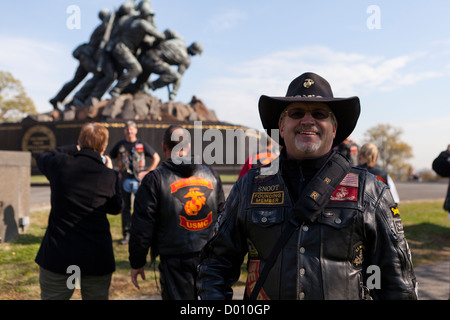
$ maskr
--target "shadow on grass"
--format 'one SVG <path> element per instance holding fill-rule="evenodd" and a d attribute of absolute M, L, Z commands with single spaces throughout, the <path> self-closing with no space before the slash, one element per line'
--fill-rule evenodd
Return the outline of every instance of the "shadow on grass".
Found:
<path fill-rule="evenodd" d="M 450 259 L 450 228 L 429 223 L 422 223 L 409 226 L 404 226 L 405 233 L 412 255 L 413 264 L 416 266 L 441 262 Z"/>
<path fill-rule="evenodd" d="M 12 240 L 11 243 L 24 245 L 39 244 L 42 242 L 43 236 L 38 236 L 31 234 L 23 234 L 19 235 Z"/>
<path fill-rule="evenodd" d="M 422 248 L 426 247 L 432 249 L 443 249 L 447 246 L 450 250 L 450 228 L 429 223 L 422 223 L 409 226 L 404 226 L 405 235 L 408 241 L 416 243 L 415 247 Z"/>

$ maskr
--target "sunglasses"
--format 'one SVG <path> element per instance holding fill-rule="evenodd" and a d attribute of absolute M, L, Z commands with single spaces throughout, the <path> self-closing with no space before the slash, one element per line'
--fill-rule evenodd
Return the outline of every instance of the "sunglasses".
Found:
<path fill-rule="evenodd" d="M 324 109 L 316 109 L 311 111 L 298 108 L 291 108 L 293 109 L 286 110 L 285 113 L 292 119 L 296 119 L 296 120 L 304 118 L 307 112 L 308 114 L 308 111 L 315 120 L 324 120 L 328 118 L 333 113 L 329 111 Z"/>

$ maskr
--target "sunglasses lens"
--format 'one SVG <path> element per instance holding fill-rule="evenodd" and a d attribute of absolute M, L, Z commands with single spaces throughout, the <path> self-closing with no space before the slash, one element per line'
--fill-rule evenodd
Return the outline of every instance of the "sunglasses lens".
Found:
<path fill-rule="evenodd" d="M 307 111 L 300 109 L 298 109 L 294 108 L 287 111 L 287 115 L 291 118 L 294 119 L 301 119 L 305 116 L 307 112 L 310 112 L 313 118 L 317 120 L 324 120 L 328 118 L 330 114 L 330 112 L 326 110 L 320 109 L 319 109 L 312 111 Z"/>
<path fill-rule="evenodd" d="M 289 109 L 287 113 L 290 118 L 295 119 L 300 119 L 304 117 L 306 113 L 304 110 L 300 109 Z"/>
<path fill-rule="evenodd" d="M 316 110 L 311 113 L 313 118 L 319 120 L 323 120 L 328 118 L 330 113 L 331 112 L 329 112 L 325 110 Z"/>

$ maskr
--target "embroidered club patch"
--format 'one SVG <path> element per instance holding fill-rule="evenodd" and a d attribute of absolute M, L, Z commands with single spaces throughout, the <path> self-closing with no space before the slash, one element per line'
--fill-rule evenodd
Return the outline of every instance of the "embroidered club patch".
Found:
<path fill-rule="evenodd" d="M 400 214 L 399 210 L 397 206 L 394 206 L 390 208 L 393 217 L 393 221 L 395 228 L 396 232 L 400 234 L 400 233 L 404 233 L 403 226 L 401 221 Z"/>
<path fill-rule="evenodd" d="M 267 205 L 279 205 L 284 204 L 284 191 L 276 191 L 274 192 L 256 192 L 252 193 L 251 204 L 254 205 L 258 205 L 262 204 Z"/>
<path fill-rule="evenodd" d="M 357 200 L 358 188 L 352 187 L 342 186 L 338 186 L 334 191 L 330 197 L 330 201 L 351 201 L 356 202 Z"/>
<path fill-rule="evenodd" d="M 364 255 L 365 247 L 363 244 L 359 243 L 358 244 L 354 246 L 352 261 L 352 265 L 357 268 L 361 267 L 364 261 Z"/>
<path fill-rule="evenodd" d="M 400 213 L 398 207 L 396 206 L 390 208 L 392 214 L 394 218 L 398 218 L 400 217 Z"/>
<path fill-rule="evenodd" d="M 212 215 L 212 211 L 208 206 L 206 202 L 207 199 L 213 190 L 213 186 L 212 181 L 199 177 L 190 177 L 177 180 L 170 185 L 171 189 L 171 194 L 181 202 L 183 203 L 183 210 L 179 217 L 180 220 L 179 225 L 185 229 L 191 231 L 198 231 L 203 230 L 209 227 L 213 220 Z"/>
<path fill-rule="evenodd" d="M 403 224 L 402 226 L 401 220 L 400 218 L 396 218 L 395 220 L 394 218 L 394 225 L 396 230 L 398 234 L 403 233 L 404 233 Z"/>
<path fill-rule="evenodd" d="M 205 229 L 211 225 L 212 221 L 212 213 L 211 211 L 205 219 L 195 220 L 189 220 L 182 216 L 181 215 L 179 216 L 180 220 L 180 225 L 186 229 L 192 231 L 197 231 Z"/>
<path fill-rule="evenodd" d="M 320 194 L 318 192 L 314 191 L 313 191 L 310 196 L 314 201 L 316 201 L 320 198 Z"/>

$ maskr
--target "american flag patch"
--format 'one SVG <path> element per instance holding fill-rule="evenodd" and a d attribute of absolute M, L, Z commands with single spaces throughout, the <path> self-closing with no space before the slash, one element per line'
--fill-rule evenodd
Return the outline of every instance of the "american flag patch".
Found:
<path fill-rule="evenodd" d="M 358 187 L 358 174 L 352 173 L 348 173 L 345 177 L 341 182 L 340 185 L 343 186 L 354 187 Z"/>

